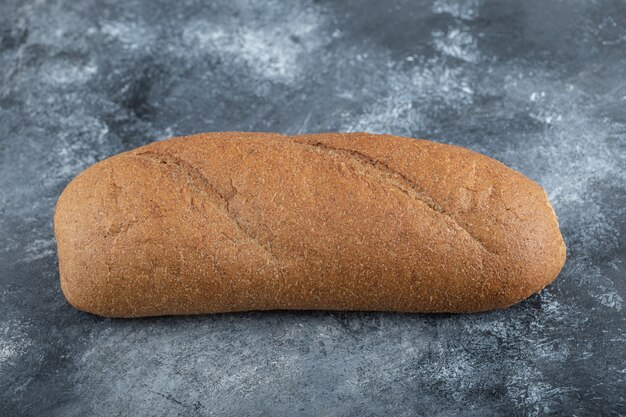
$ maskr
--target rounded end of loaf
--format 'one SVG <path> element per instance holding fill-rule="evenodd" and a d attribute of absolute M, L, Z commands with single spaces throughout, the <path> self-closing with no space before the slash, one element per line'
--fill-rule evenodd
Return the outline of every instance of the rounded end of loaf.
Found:
<path fill-rule="evenodd" d="M 491 269 L 496 287 L 491 289 L 489 297 L 492 301 L 491 305 L 483 310 L 502 309 L 520 302 L 539 292 L 555 280 L 561 271 L 566 261 L 566 246 L 559 229 L 558 220 L 545 192 L 539 185 L 526 178 L 528 187 L 520 204 L 515 207 L 515 200 L 511 200 L 514 208 L 507 209 L 515 212 L 513 219 L 515 225 L 507 236 L 503 236 L 505 244 L 501 248 L 499 253 L 492 258 Z"/>
<path fill-rule="evenodd" d="M 124 232 L 127 219 L 135 215 L 130 211 L 122 213 L 117 205 L 121 195 L 119 187 L 115 183 L 113 170 L 118 158 L 110 158 L 93 165 L 81 173 L 68 184 L 60 196 L 55 209 L 54 224 L 59 260 L 60 283 L 63 294 L 70 305 L 82 311 L 105 317 L 131 317 L 132 306 L 127 304 L 124 292 L 128 288 L 123 277 L 117 276 L 115 269 L 120 262 L 115 256 L 113 248 L 118 244 L 116 237 Z"/>
<path fill-rule="evenodd" d="M 68 303 L 76 309 L 98 315 L 107 316 L 106 311 L 100 308 L 94 299 L 94 293 L 102 276 L 89 275 L 88 266 L 91 259 L 97 257 L 99 251 L 92 245 L 98 241 L 98 234 L 94 222 L 98 219 L 99 205 L 94 198 L 102 182 L 102 178 L 97 178 L 102 174 L 101 166 L 107 162 L 100 162 L 90 167 L 81 173 L 70 182 L 63 191 L 55 207 L 54 220 L 54 228 L 57 244 L 61 290 Z"/>

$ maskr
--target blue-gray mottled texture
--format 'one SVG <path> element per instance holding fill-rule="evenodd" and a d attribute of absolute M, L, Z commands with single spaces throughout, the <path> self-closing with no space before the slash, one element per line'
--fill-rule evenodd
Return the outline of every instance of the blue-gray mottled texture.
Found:
<path fill-rule="evenodd" d="M 626 6 L 622 0 L 524 1 L 287 1 L 69 1 L 0 1 L 0 378 L 0 416 L 285 416 L 626 415 L 626 263 Z M 568 248 L 568 260 L 560 277 L 543 292 L 505 311 L 471 315 L 439 315 L 332 312 L 276 312 L 123 320 L 103 319 L 71 309 L 60 292 L 52 218 L 55 202 L 68 181 L 90 164 L 124 150 L 174 135 L 229 130 L 285 132 L 368 131 L 426 138 L 461 145 L 498 159 L 544 185 L 555 207 Z"/>

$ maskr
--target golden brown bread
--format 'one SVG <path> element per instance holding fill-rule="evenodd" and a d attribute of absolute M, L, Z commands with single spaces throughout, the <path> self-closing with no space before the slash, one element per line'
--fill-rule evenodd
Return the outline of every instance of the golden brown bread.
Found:
<path fill-rule="evenodd" d="M 521 174 L 492 159 L 463 148 L 421 140 L 363 133 L 290 136 L 267 133 L 224 132 L 193 135 L 153 143 L 94 164 L 75 178 L 61 194 L 54 218 L 62 289 L 69 302 L 78 309 L 105 316 L 126 317 L 278 309 L 377 310 L 413 312 L 474 312 L 506 307 L 542 289 L 557 276 L 565 260 L 565 247 L 554 213 L 541 187 Z"/>

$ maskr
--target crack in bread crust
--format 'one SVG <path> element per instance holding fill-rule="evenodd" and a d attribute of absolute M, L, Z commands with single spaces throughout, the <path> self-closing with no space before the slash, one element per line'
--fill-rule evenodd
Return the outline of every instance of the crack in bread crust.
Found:
<path fill-rule="evenodd" d="M 185 185 L 196 193 L 200 192 L 209 197 L 210 202 L 222 212 L 237 228 L 245 237 L 252 241 L 274 262 L 280 261 L 273 252 L 271 246 L 262 244 L 255 235 L 242 222 L 237 212 L 232 206 L 231 201 L 238 193 L 237 189 L 233 186 L 231 180 L 232 191 L 227 194 L 221 192 L 216 188 L 210 182 L 197 167 L 185 160 L 173 154 L 164 152 L 158 152 L 151 150 L 144 150 L 140 152 L 131 154 L 128 156 L 149 160 L 160 165 L 166 165 L 169 167 L 174 167 L 184 174 L 189 180 Z"/>
<path fill-rule="evenodd" d="M 454 216 L 438 203 L 418 184 L 413 181 L 404 174 L 392 168 L 387 164 L 355 149 L 334 147 L 320 141 L 314 142 L 297 140 L 293 138 L 292 143 L 304 146 L 312 150 L 316 150 L 320 153 L 325 153 L 332 156 L 347 158 L 364 166 L 368 169 L 366 173 L 380 182 L 391 185 L 402 192 L 409 197 L 424 204 L 432 210 L 450 220 L 450 223 L 468 235 L 472 241 L 473 241 L 485 251 L 497 255 L 497 253 L 488 247 L 482 240 L 477 237 L 459 222 Z"/>

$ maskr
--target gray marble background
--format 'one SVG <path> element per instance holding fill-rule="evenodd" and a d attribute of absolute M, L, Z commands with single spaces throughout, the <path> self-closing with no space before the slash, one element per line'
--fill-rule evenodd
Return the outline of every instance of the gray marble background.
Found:
<path fill-rule="evenodd" d="M 626 264 L 626 3 L 622 1 L 481 1 L 215 1 L 0 1 L 0 416 L 298 416 L 409 416 L 626 415 Z M 101 319 L 69 308 L 60 293 L 52 218 L 54 203 L 71 178 L 94 162 L 124 150 L 169 136 L 223 130 L 275 131 L 285 133 L 362 130 L 426 138 L 461 145 L 499 159 L 545 186 L 555 207 L 568 248 L 568 261 L 559 279 L 540 294 L 508 310 L 476 315 L 437 315 L 331 312 L 277 312 L 124 320 Z"/>

